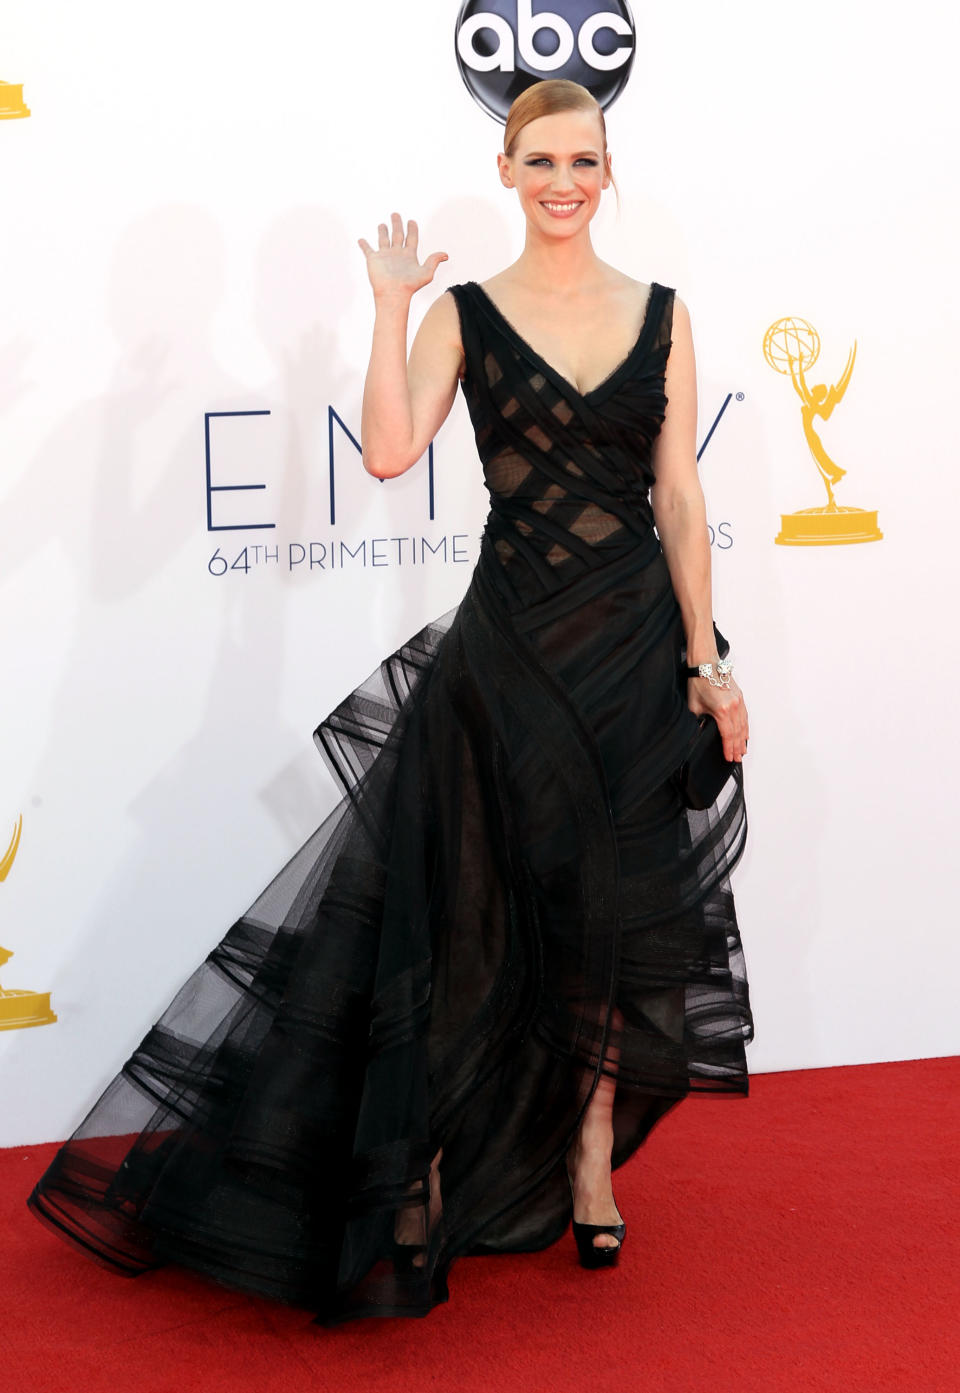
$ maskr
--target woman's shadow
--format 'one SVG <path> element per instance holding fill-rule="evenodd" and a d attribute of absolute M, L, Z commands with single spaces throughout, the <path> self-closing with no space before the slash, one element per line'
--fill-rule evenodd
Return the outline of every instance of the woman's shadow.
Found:
<path fill-rule="evenodd" d="M 257 255 L 253 317 L 274 374 L 252 389 L 226 373 L 210 346 L 225 275 L 221 232 L 205 209 L 181 206 L 156 209 L 128 227 L 118 245 L 109 281 L 108 320 L 119 344 L 111 383 L 63 419 L 3 504 L 7 545 L 1 569 L 8 574 L 55 542 L 73 607 L 61 681 L 46 722 L 50 737 L 32 777 L 34 822 L 41 856 L 57 870 L 30 886 L 33 923 L 63 926 L 54 978 L 44 982 L 62 1022 L 86 1016 L 103 1045 L 103 1082 L 116 1071 L 116 1039 L 137 1039 L 183 979 L 326 811 L 334 795 L 306 729 L 288 727 L 279 701 L 286 642 L 283 607 L 292 579 L 279 563 L 270 572 L 208 576 L 205 561 L 224 537 L 262 540 L 269 533 L 205 533 L 204 412 L 269 409 L 273 514 L 277 535 L 300 530 L 308 473 L 319 463 L 327 401 L 343 382 L 335 331 L 349 293 L 342 267 L 351 239 L 325 209 L 305 208 L 287 214 L 265 233 Z M 34 1030 L 31 1052 L 49 1053 L 52 1121 L 43 1134 L 62 1135 L 73 1113 L 90 1101 L 92 1050 L 64 1051 Z M 107 784 L 117 790 L 98 797 L 118 810 L 99 830 L 89 825 L 90 792 Z M 170 599 L 169 586 L 196 599 L 187 612 Z M 302 752 L 278 774 L 273 771 L 287 748 Z M 26 1047 L 18 1032 L 8 1032 L 5 1053 Z M 168 288 L 184 286 L 179 302 Z"/>

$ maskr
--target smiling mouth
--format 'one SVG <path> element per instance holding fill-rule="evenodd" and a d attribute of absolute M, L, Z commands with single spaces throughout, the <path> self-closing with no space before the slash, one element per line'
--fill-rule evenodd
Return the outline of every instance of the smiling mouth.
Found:
<path fill-rule="evenodd" d="M 551 201 L 542 201 L 541 205 L 554 216 L 567 217 L 571 216 L 578 208 L 582 206 L 582 201 L 561 202 Z"/>

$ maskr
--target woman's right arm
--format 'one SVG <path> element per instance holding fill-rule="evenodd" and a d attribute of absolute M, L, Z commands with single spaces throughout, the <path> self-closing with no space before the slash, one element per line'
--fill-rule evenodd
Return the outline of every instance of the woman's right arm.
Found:
<path fill-rule="evenodd" d="M 360 238 L 375 299 L 376 312 L 370 358 L 364 386 L 361 422 L 362 459 L 365 470 L 381 479 L 402 474 L 419 460 L 448 414 L 455 396 L 463 359 L 458 311 L 451 293 L 442 294 L 425 314 L 407 360 L 407 331 L 410 302 L 415 291 L 430 282 L 445 253 L 432 253 L 421 266 L 417 257 L 418 230 L 415 221 L 408 221 L 406 238 L 399 214 L 392 214 L 392 233 L 381 223 L 377 250 Z"/>

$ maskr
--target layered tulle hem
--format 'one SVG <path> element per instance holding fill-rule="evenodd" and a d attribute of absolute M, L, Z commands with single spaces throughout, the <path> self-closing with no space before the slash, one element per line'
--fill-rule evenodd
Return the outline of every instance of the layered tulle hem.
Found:
<path fill-rule="evenodd" d="M 622 1165 L 670 1108 L 691 1092 L 748 1093 L 744 1047 L 753 1033 L 745 968 L 729 878 L 747 835 L 741 771 L 715 806 L 697 814 L 683 808 L 671 776 L 690 745 L 690 721 L 652 711 L 649 737 L 619 711 L 624 669 L 645 673 L 676 630 L 647 577 L 637 571 L 637 595 L 650 599 L 645 625 L 630 617 L 638 649 L 613 641 L 610 620 L 581 642 L 578 673 L 560 674 L 548 664 L 550 628 L 564 621 L 555 606 L 540 632 L 521 632 L 479 569 L 461 606 L 415 635 L 319 726 L 315 737 L 343 789 L 342 801 L 196 969 L 39 1180 L 28 1203 L 40 1219 L 114 1271 L 135 1275 L 172 1260 L 230 1285 L 307 1308 L 321 1324 L 368 1315 L 423 1315 L 446 1297 L 452 1261 L 469 1253 L 535 1250 L 557 1240 L 571 1219 L 564 1156 L 600 1078 L 616 1079 L 613 1165 Z M 649 764 L 631 755 L 630 740 L 653 752 Z M 583 597 L 571 594 L 567 613 L 583 608 Z"/>

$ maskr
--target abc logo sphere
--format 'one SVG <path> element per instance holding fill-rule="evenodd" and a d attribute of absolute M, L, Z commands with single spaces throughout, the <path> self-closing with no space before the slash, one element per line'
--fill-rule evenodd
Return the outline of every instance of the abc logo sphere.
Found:
<path fill-rule="evenodd" d="M 562 78 L 578 82 L 589 90 L 604 110 L 620 95 L 630 75 L 635 51 L 635 26 L 626 0 L 552 0 L 551 8 L 533 9 L 533 0 L 464 0 L 456 25 L 456 53 L 461 76 L 475 101 L 494 118 L 504 123 L 512 101 L 528 87 L 545 78 Z"/>

